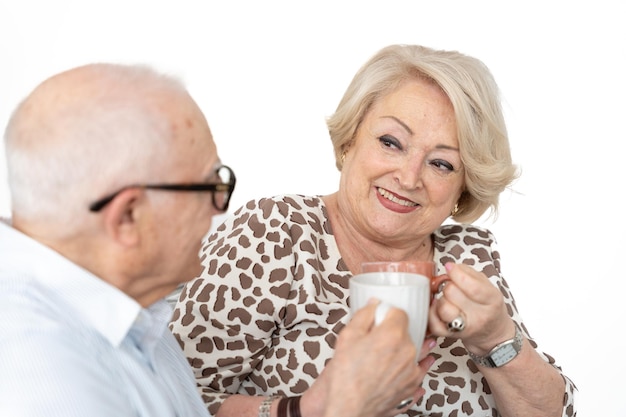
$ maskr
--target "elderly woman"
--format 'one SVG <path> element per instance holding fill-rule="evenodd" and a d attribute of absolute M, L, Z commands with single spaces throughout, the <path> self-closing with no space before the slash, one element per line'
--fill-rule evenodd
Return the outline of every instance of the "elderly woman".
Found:
<path fill-rule="evenodd" d="M 318 416 L 313 386 L 327 363 L 333 358 L 335 341 L 349 318 L 348 282 L 363 262 L 433 260 L 439 273 L 448 277 L 430 306 L 429 328 L 436 343 L 429 356 L 433 362 L 422 384 L 424 392 L 409 409 L 399 410 L 409 416 L 516 415 L 574 416 L 574 386 L 549 356 L 540 352 L 522 322 L 509 287 L 500 272 L 500 259 L 494 236 L 487 230 L 470 224 L 489 210 L 496 213 L 499 195 L 516 177 L 496 85 L 488 69 L 478 60 L 456 52 L 434 50 L 419 46 L 397 45 L 382 49 L 358 71 L 328 125 L 341 177 L 338 192 L 324 196 L 286 195 L 252 201 L 243 206 L 209 238 L 203 248 L 204 272 L 182 290 L 171 326 L 195 372 L 196 379 L 208 408 L 219 415 L 255 416 L 263 398 L 272 397 L 271 416 L 286 417 L 286 402 L 291 401 L 291 415 Z M 391 409 L 379 415 L 393 415 L 399 411 Z"/>

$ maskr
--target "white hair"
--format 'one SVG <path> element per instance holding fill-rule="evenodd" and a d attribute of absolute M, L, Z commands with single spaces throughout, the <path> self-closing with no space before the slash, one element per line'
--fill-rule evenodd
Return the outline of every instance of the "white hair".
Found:
<path fill-rule="evenodd" d="M 159 107 L 163 97 L 187 95 L 185 87 L 175 78 L 161 74 L 147 67 L 110 64 L 91 64 L 54 77 L 43 83 L 16 108 L 5 131 L 5 145 L 13 214 L 25 219 L 53 221 L 63 228 L 73 229 L 89 216 L 88 204 L 125 185 L 157 179 L 164 167 L 173 134 L 170 122 Z M 79 82 L 64 82 L 72 72 L 79 75 Z"/>

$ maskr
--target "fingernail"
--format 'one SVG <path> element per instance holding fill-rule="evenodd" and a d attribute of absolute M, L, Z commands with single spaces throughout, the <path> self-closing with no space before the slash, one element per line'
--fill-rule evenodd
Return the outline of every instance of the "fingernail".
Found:
<path fill-rule="evenodd" d="M 437 344 L 437 342 L 435 338 L 433 338 L 428 341 L 428 346 L 429 350 L 432 350 Z"/>
<path fill-rule="evenodd" d="M 449 262 L 448 261 L 445 265 L 446 272 L 447 271 L 449 271 L 453 268 L 454 264 L 455 263 Z"/>

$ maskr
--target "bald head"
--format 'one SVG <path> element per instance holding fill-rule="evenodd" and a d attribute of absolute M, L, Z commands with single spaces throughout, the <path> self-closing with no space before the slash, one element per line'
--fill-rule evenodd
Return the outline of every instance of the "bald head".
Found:
<path fill-rule="evenodd" d="M 184 120 L 194 119 L 206 124 L 201 112 L 178 80 L 158 73 L 147 67 L 106 64 L 93 64 L 72 69 L 54 76 L 41 83 L 16 109 L 6 129 L 5 138 L 9 184 L 12 196 L 12 218 L 19 221 L 35 221 L 58 225 L 59 229 L 73 228 L 88 216 L 87 209 L 89 202 L 120 186 L 148 180 L 157 180 L 172 162 L 171 147 Z"/>

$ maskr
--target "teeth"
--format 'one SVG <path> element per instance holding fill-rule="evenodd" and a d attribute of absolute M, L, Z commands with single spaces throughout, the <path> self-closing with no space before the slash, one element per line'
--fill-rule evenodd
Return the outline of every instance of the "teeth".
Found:
<path fill-rule="evenodd" d="M 390 193 L 386 190 L 381 188 L 377 188 L 378 192 L 385 198 L 393 202 L 404 206 L 411 207 L 417 206 L 418 204 L 407 200 L 401 199 L 398 198 Z"/>

